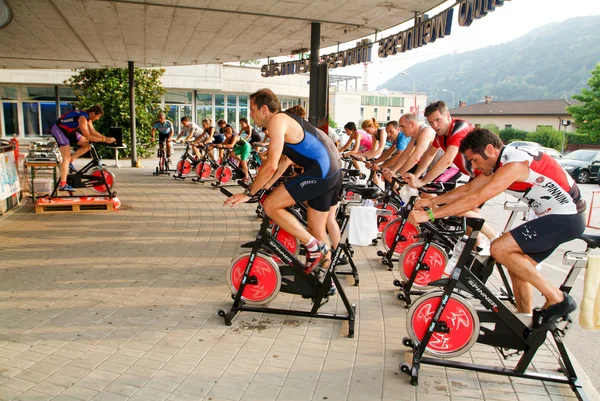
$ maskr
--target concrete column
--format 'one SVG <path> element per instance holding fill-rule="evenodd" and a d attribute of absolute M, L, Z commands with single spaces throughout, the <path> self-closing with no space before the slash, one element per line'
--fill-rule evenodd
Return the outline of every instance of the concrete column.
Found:
<path fill-rule="evenodd" d="M 55 85 L 55 93 L 56 111 L 56 117 L 57 119 L 60 118 L 61 114 L 60 103 L 60 93 L 58 85 Z"/>

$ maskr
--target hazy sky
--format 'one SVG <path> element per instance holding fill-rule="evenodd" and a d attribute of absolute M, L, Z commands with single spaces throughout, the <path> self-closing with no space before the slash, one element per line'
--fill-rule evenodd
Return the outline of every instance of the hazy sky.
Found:
<path fill-rule="evenodd" d="M 368 67 L 369 90 L 373 90 L 380 84 L 402 71 L 417 63 L 446 54 L 457 52 L 463 52 L 495 44 L 503 43 L 521 36 L 535 28 L 540 26 L 578 16 L 595 15 L 600 15 L 600 0 L 513 0 L 505 2 L 503 6 L 479 20 L 475 20 L 470 27 L 462 27 L 454 20 L 451 35 L 421 48 L 385 58 L 379 58 L 374 46 L 372 62 Z M 334 74 L 359 76 L 363 75 L 363 65 L 350 67 L 338 68 Z M 411 27 L 412 22 L 388 30 L 378 35 L 378 39 Z M 454 2 L 453 0 L 428 14 L 432 16 L 449 7 Z M 321 54 L 327 54 L 336 50 L 336 48 L 322 49 Z M 350 48 L 354 46 L 355 40 L 345 46 L 341 45 L 340 49 Z M 455 20 L 458 13 L 455 9 Z"/>

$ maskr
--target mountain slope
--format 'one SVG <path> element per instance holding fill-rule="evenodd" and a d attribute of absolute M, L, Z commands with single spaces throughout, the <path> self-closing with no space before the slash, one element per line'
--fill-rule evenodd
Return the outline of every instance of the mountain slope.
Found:
<path fill-rule="evenodd" d="M 415 77 L 417 90 L 421 92 L 426 92 L 429 98 L 451 101 L 451 94 L 442 92 L 442 88 L 455 92 L 456 107 L 460 99 L 470 104 L 483 101 L 484 96 L 492 96 L 494 100 L 524 100 L 568 98 L 586 86 L 592 70 L 600 60 L 600 16 L 573 18 L 560 23 L 549 24 L 538 28 L 519 38 L 507 43 L 458 54 L 448 55 L 415 65 L 406 71 Z M 398 74 L 377 88 L 395 91 L 412 91 L 412 79 L 404 75 Z"/>

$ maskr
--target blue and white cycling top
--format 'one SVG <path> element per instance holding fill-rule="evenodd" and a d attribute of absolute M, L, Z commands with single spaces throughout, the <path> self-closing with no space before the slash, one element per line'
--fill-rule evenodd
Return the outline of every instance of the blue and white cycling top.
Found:
<path fill-rule="evenodd" d="M 410 137 L 405 136 L 403 132 L 399 132 L 397 138 L 395 142 L 396 150 L 401 151 L 405 150 L 408 145 L 410 141 Z"/>
<path fill-rule="evenodd" d="M 154 124 L 153 128 L 159 131 L 160 134 L 164 135 L 172 133 L 174 129 L 172 124 L 170 120 L 165 120 L 164 124 L 159 121 L 158 121 Z"/>
<path fill-rule="evenodd" d="M 320 178 L 326 178 L 334 175 L 341 169 L 341 160 L 334 143 L 323 133 L 318 131 L 307 121 L 302 119 L 296 115 L 288 112 L 282 112 L 300 124 L 304 133 L 304 137 L 298 144 L 291 144 L 284 141 L 283 154 L 296 164 L 304 168 L 305 172 L 310 171 L 312 176 Z"/>

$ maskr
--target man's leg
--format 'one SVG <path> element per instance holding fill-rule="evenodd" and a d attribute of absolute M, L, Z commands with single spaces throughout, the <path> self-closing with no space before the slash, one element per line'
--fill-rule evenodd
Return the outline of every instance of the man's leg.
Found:
<path fill-rule="evenodd" d="M 66 183 L 66 181 L 69 170 L 70 156 L 71 158 L 70 149 L 71 151 L 70 145 L 59 146 L 59 148 L 62 158 L 60 169 L 60 178 L 59 183 L 62 184 Z"/>
<path fill-rule="evenodd" d="M 266 215 L 282 228 L 296 238 L 306 246 L 312 237 L 295 217 L 285 209 L 297 203 L 291 196 L 284 186 L 279 186 L 265 199 L 264 208 Z"/>
<path fill-rule="evenodd" d="M 331 241 L 332 249 L 336 249 L 341 241 L 341 234 L 339 225 L 336 219 L 338 205 L 336 204 L 330 208 L 329 214 L 328 214 L 326 226 L 329 237 Z"/>
<path fill-rule="evenodd" d="M 71 156 L 71 161 L 75 160 L 79 157 L 86 153 L 91 149 L 91 145 L 90 144 L 86 138 L 82 136 L 78 141 L 77 144 L 79 147 L 75 153 Z"/>
<path fill-rule="evenodd" d="M 170 158 L 172 153 L 172 148 L 171 139 L 172 135 L 166 139 L 167 154 L 167 158 Z"/>
<path fill-rule="evenodd" d="M 517 312 L 522 313 L 531 313 L 533 309 L 532 298 L 532 288 L 531 284 L 516 277 L 509 273 L 511 278 L 513 295 L 514 294 Z"/>
<path fill-rule="evenodd" d="M 530 284 L 541 292 L 546 299 L 545 307 L 564 301 L 563 293 L 558 288 L 547 281 L 535 267 L 534 261 L 529 256 L 525 255 L 510 233 L 505 233 L 491 244 L 491 254 L 497 262 L 506 267 L 512 277 L 517 279 L 518 290 L 522 295 L 526 295 L 526 291 L 522 290 L 524 285 L 518 282 L 520 281 Z M 517 299 L 517 304 L 523 307 L 528 307 L 526 299 L 522 301 Z M 520 310 L 520 312 L 528 313 L 532 311 Z M 517 292 L 515 292 L 515 297 L 517 296 Z"/>

